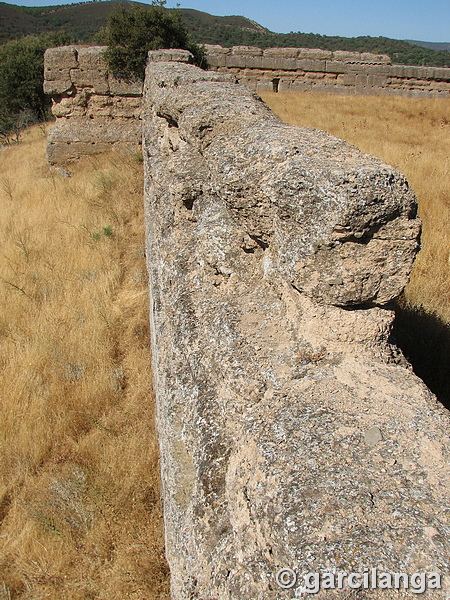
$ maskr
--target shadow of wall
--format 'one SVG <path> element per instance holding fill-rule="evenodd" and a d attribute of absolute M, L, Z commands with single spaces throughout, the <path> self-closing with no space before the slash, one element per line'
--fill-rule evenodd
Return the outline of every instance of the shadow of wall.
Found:
<path fill-rule="evenodd" d="M 394 324 L 393 334 L 397 343 L 413 367 L 415 374 L 419 376 L 445 406 L 450 410 L 450 327 L 437 317 L 424 311 L 408 307 L 399 302 L 396 307 L 396 316 Z"/>

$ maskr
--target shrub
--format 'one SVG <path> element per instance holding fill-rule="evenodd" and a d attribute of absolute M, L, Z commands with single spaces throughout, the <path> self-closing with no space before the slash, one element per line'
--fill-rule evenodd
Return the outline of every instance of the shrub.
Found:
<path fill-rule="evenodd" d="M 35 113 L 29 109 L 23 109 L 18 113 L 14 113 L 0 106 L 0 142 L 4 142 L 8 144 L 14 141 L 18 141 L 22 130 L 31 125 L 39 121 Z"/>
<path fill-rule="evenodd" d="M 43 92 L 44 52 L 49 47 L 63 45 L 71 41 L 66 34 L 54 33 L 45 35 L 33 36 L 27 36 L 18 40 L 12 40 L 0 46 L 0 137 L 7 140 L 12 135 L 17 136 L 19 131 L 34 122 L 42 121 L 48 118 L 51 99 Z"/>
<path fill-rule="evenodd" d="M 108 26 L 98 39 L 109 47 L 104 55 L 111 71 L 116 77 L 129 80 L 143 80 L 148 50 L 167 48 L 177 48 L 189 50 L 194 56 L 196 64 L 203 67 L 204 59 L 204 52 L 200 47 L 190 41 L 187 31 L 181 22 L 179 13 L 175 11 L 170 11 L 164 8 L 165 1 L 154 1 L 150 7 L 134 6 L 130 10 L 121 6 L 118 11 L 111 14 L 108 20 Z"/>

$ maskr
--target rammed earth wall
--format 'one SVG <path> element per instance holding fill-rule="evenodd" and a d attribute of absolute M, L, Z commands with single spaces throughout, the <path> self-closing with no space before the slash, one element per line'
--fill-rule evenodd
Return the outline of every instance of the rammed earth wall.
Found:
<path fill-rule="evenodd" d="M 231 74 L 255 91 L 310 91 L 340 94 L 384 94 L 417 97 L 450 97 L 450 69 L 427 67 L 414 67 L 389 64 L 389 57 L 382 55 L 290 48 L 273 48 L 264 50 L 243 46 L 224 48 L 217 46 L 207 46 L 207 57 L 211 70 Z M 66 46 L 47 50 L 45 57 L 44 88 L 53 98 L 53 112 L 57 121 L 49 136 L 48 155 L 50 162 L 61 163 L 78 157 L 83 154 L 101 152 L 112 147 L 135 151 L 141 141 L 141 125 L 140 121 L 142 85 L 119 81 L 109 74 L 103 58 L 105 47 Z"/>
<path fill-rule="evenodd" d="M 186 63 L 189 55 L 180 53 L 177 62 L 168 62 L 169 55 L 149 53 L 143 108 L 147 256 L 150 281 L 152 352 L 160 442 L 167 558 L 171 567 L 172 600 L 281 600 L 300 596 L 305 573 L 331 574 L 360 573 L 345 583 L 361 583 L 361 598 L 391 600 L 411 597 L 411 588 L 389 589 L 389 576 L 364 584 L 363 573 L 423 573 L 432 586 L 426 598 L 443 600 L 450 593 L 449 464 L 450 417 L 390 344 L 392 302 L 405 286 L 418 245 L 419 228 L 414 195 L 401 173 L 324 132 L 285 125 L 244 85 L 228 74 L 203 71 Z M 281 568 L 292 568 L 299 578 L 293 589 L 281 589 L 275 577 Z M 317 592 L 316 599 L 350 598 L 351 589 L 327 589 Z M 280 583 L 293 581 L 287 571 Z"/>
<path fill-rule="evenodd" d="M 48 135 L 47 156 L 50 163 L 61 163 L 88 154 L 93 154 L 116 148 L 133 152 L 137 150 L 141 142 L 141 110 L 142 84 L 119 81 L 107 72 L 107 68 L 103 56 L 105 47 L 68 46 L 48 49 L 45 54 L 44 79 L 44 91 L 52 96 L 53 103 L 52 111 L 57 121 Z"/>
<path fill-rule="evenodd" d="M 389 56 L 367 53 L 291 48 L 271 48 L 264 50 L 256 47 L 236 46 L 231 48 L 209 45 L 207 49 L 208 62 L 211 68 L 220 72 L 233 73 L 242 82 L 257 91 L 311 91 L 320 93 L 374 95 L 400 95 L 412 97 L 448 97 L 450 93 L 450 68 L 445 68 L 392 65 Z"/>

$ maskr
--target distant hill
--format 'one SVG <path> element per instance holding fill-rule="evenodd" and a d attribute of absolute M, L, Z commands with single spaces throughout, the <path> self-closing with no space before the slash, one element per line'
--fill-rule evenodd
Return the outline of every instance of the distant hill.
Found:
<path fill-rule="evenodd" d="M 431 42 L 412 40 L 404 40 L 411 44 L 419 46 L 425 48 L 435 50 L 442 50 L 450 52 L 450 43 L 442 42 L 439 43 L 435 42 Z"/>
<path fill-rule="evenodd" d="M 56 31 L 64 31 L 73 37 L 74 41 L 82 43 L 91 42 L 93 37 L 101 28 L 106 26 L 108 16 L 112 11 L 117 9 L 120 5 L 131 6 L 132 2 L 114 0 L 110 2 L 83 2 L 78 4 L 41 7 L 22 7 L 0 2 L 0 43 L 20 36 L 38 33 Z"/>
<path fill-rule="evenodd" d="M 22 12 L 19 7 L 3 3 L 0 3 L 0 43 L 4 43 L 5 41 L 26 35 L 41 33 L 47 30 L 41 21 L 33 16 Z"/>
<path fill-rule="evenodd" d="M 376 38 L 367 36 L 351 38 L 300 33 L 281 34 L 272 32 L 253 21 L 241 16 L 220 17 L 192 9 L 179 9 L 183 22 L 190 33 L 192 40 L 200 44 L 218 44 L 228 47 L 234 45 L 254 45 L 262 48 L 273 47 L 304 47 L 336 50 L 363 51 L 388 54 L 394 63 L 401 64 L 439 66 L 450 66 L 450 53 L 447 48 L 435 48 L 436 44 L 424 42 L 410 42 L 381 37 Z M 75 43 L 91 43 L 96 33 L 107 24 L 108 15 L 120 6 L 131 6 L 135 3 L 145 7 L 150 5 L 124 0 L 86 2 L 68 5 L 40 7 L 22 7 L 0 2 L 0 43 L 25 35 L 56 31 L 64 31 L 70 35 Z"/>

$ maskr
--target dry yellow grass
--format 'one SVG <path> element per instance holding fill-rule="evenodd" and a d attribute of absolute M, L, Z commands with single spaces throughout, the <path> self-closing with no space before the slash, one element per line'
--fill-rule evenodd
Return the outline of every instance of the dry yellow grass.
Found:
<path fill-rule="evenodd" d="M 113 155 L 84 159 L 70 167 L 73 176 L 64 178 L 58 170 L 51 171 L 45 159 L 45 135 L 41 128 L 26 131 L 23 142 L 0 153 L 0 412 L 0 598 L 13 600 L 168 599 L 168 571 L 164 556 L 157 449 L 154 427 L 154 402 L 151 388 L 148 319 L 148 294 L 144 252 L 144 230 L 142 208 L 142 164 Z"/>
<path fill-rule="evenodd" d="M 367 152 L 377 156 L 402 171 L 417 194 L 420 215 L 423 222 L 422 249 L 417 258 L 405 296 L 410 305 L 422 307 L 450 324 L 450 99 L 414 99 L 398 97 L 375 97 L 339 96 L 304 93 L 262 93 L 263 100 L 287 123 L 326 130 Z"/>

